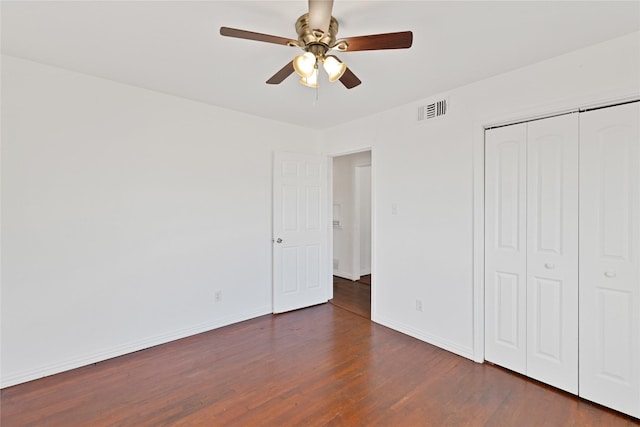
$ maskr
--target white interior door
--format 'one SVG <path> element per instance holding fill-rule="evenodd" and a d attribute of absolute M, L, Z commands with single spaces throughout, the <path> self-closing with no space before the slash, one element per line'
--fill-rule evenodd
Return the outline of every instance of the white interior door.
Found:
<path fill-rule="evenodd" d="M 640 418 L 640 158 L 640 103 L 636 103 L 596 110 L 581 114 L 580 121 L 580 375 L 580 396 Z"/>
<path fill-rule="evenodd" d="M 486 134 L 485 197 L 486 214 L 485 233 L 485 359 L 520 373 L 526 374 L 526 123 L 489 130 Z"/>
<path fill-rule="evenodd" d="M 575 394 L 578 392 L 578 114 L 568 114 L 527 123 L 527 332 L 527 375 L 538 380 Z"/>
<path fill-rule="evenodd" d="M 289 153 L 274 153 L 273 210 L 273 291 L 274 313 L 284 312 L 326 302 L 328 293 L 327 235 L 328 231 L 327 204 L 327 158 L 323 156 Z"/>

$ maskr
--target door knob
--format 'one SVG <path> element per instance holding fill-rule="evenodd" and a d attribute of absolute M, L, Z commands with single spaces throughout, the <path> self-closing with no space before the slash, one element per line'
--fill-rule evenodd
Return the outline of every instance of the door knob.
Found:
<path fill-rule="evenodd" d="M 616 273 L 611 271 L 608 271 L 604 273 L 605 277 L 610 278 L 614 278 L 616 277 Z"/>
<path fill-rule="evenodd" d="M 545 263 L 544 266 L 546 269 L 554 269 L 555 267 L 556 266 L 552 263 Z"/>
<path fill-rule="evenodd" d="M 283 240 L 280 238 L 279 237 L 276 241 L 276 243 L 282 243 Z"/>

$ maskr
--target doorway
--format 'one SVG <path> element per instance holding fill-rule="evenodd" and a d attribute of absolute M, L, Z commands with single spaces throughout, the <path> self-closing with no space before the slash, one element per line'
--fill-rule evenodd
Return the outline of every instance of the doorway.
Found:
<path fill-rule="evenodd" d="M 332 162 L 333 246 L 333 282 L 334 290 L 332 303 L 371 319 L 372 253 L 372 183 L 371 150 L 333 157 Z"/>

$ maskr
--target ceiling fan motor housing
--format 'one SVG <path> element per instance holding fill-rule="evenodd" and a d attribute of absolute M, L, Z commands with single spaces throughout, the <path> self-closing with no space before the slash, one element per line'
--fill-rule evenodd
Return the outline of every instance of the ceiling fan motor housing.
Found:
<path fill-rule="evenodd" d="M 336 36 L 339 28 L 337 20 L 333 17 L 331 17 L 329 27 L 326 33 L 316 29 L 312 29 L 309 24 L 309 14 L 307 13 L 298 18 L 295 27 L 300 41 L 304 46 L 304 50 L 312 53 L 318 57 L 324 57 L 325 53 L 336 43 Z"/>

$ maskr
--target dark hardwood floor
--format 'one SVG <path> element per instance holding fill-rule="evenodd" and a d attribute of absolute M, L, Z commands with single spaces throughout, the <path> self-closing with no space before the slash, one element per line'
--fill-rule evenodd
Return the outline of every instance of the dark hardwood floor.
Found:
<path fill-rule="evenodd" d="M 363 276 L 362 275 L 358 281 L 359 282 L 367 285 L 371 285 L 371 274 Z"/>
<path fill-rule="evenodd" d="M 333 276 L 333 289 L 334 293 L 333 298 L 330 302 L 335 305 L 369 319 L 371 318 L 371 295 L 370 276 L 364 276 L 364 280 L 357 281 L 353 281 L 335 276 Z"/>
<path fill-rule="evenodd" d="M 499 368 L 486 364 L 478 364 L 374 323 L 330 303 L 288 313 L 265 316 L 50 377 L 1 390 L 1 427 L 28 426 L 166 426 L 172 425 L 233 426 L 604 426 L 610 427 L 638 425 L 635 420 Z"/>

